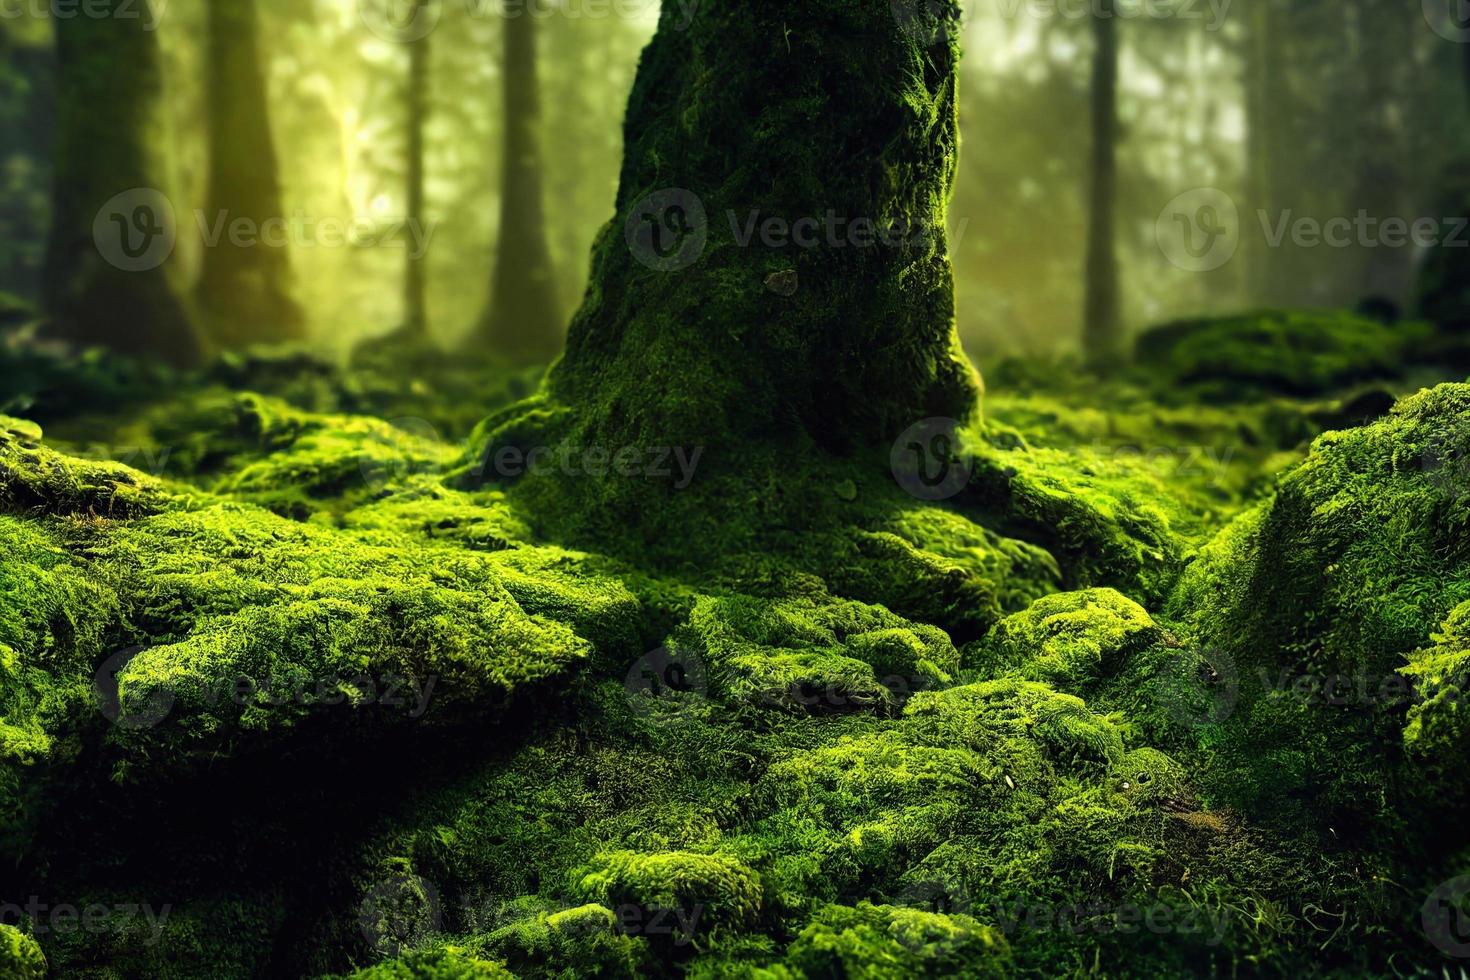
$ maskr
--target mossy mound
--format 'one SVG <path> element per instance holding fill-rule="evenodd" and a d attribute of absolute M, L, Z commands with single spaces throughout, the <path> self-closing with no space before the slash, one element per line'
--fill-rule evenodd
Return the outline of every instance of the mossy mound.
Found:
<path fill-rule="evenodd" d="M 465 956 L 453 951 L 438 951 L 425 953 L 412 953 L 398 959 L 352 973 L 350 980 L 514 980 L 515 976 L 501 964 Z"/>
<path fill-rule="evenodd" d="M 962 978 L 1008 976 L 1010 965 L 1006 940 L 998 928 L 983 925 L 965 914 L 952 915 L 918 909 L 873 905 L 864 901 L 855 907 L 830 906 L 820 912 L 792 945 L 784 962 L 799 976 L 841 976 L 865 980 L 893 977 L 915 978 L 939 975 Z"/>
<path fill-rule="evenodd" d="M 1269 391 L 1306 397 L 1324 394 L 1361 380 L 1389 377 L 1402 373 L 1434 330 L 1427 323 L 1401 322 L 1392 324 L 1335 312 L 1293 311 L 1261 311 L 1239 316 L 1181 321 L 1150 330 L 1139 336 L 1135 353 L 1141 376 L 1162 391 L 1189 385 L 1198 397 L 1226 402 L 1252 400 Z"/>
<path fill-rule="evenodd" d="M 494 714 L 519 692 L 565 676 L 597 655 L 620 659 L 639 642 L 638 602 L 622 585 L 584 570 L 577 555 L 565 552 L 450 550 L 415 536 L 380 528 L 364 534 L 293 522 L 251 506 L 173 487 L 123 467 L 69 459 L 38 445 L 34 426 L 10 422 L 0 433 L 0 530 L 9 559 L 0 571 L 0 666 L 5 800 L 7 829 L 23 836 L 37 815 L 41 787 L 54 778 L 86 779 L 68 767 L 81 753 L 95 770 L 150 778 L 291 742 L 352 740 L 424 723 L 453 723 Z"/>
<path fill-rule="evenodd" d="M 1048 682 L 1066 691 L 1088 690 L 1097 679 L 1113 674 L 1131 653 L 1160 641 L 1164 634 L 1143 608 L 1110 588 L 1056 594 L 1042 598 L 1022 612 L 1000 621 L 974 653 L 967 652 L 966 666 L 988 676 L 1014 671 L 1029 679 Z"/>
<path fill-rule="evenodd" d="M 1470 596 L 1466 527 L 1470 525 L 1470 494 L 1464 462 L 1470 452 L 1470 386 L 1447 383 L 1400 401 L 1389 417 L 1367 427 L 1322 435 L 1305 461 L 1282 476 L 1276 497 L 1241 516 L 1200 554 L 1181 581 L 1167 611 L 1209 652 L 1207 659 L 1228 681 L 1239 704 L 1212 739 L 1211 792 L 1261 815 L 1321 836 L 1332 845 L 1433 867 L 1435 855 L 1460 846 L 1430 816 L 1461 798 L 1457 779 L 1447 780 L 1437 752 L 1423 763 L 1403 754 L 1405 731 L 1420 749 L 1434 744 L 1434 733 L 1455 731 L 1457 713 L 1442 702 L 1457 685 L 1457 610 Z"/>

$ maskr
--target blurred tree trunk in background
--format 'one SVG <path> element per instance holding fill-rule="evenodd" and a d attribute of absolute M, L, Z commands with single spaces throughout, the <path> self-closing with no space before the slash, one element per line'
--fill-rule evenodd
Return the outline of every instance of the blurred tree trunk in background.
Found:
<path fill-rule="evenodd" d="M 552 359 L 561 350 L 563 322 L 557 301 L 543 206 L 543 161 L 538 140 L 540 110 L 537 71 L 535 23 L 528 10 L 508 12 L 504 19 L 504 107 L 503 166 L 499 236 L 490 301 L 473 342 L 516 363 L 533 363 Z"/>
<path fill-rule="evenodd" d="M 207 0 L 206 76 L 207 80 L 209 171 L 202 272 L 196 293 L 211 337 L 224 348 L 295 339 L 304 333 L 304 317 L 290 295 L 290 244 L 283 241 L 285 221 L 258 42 L 258 19 L 255 0 Z M 251 238 L 232 243 L 231 224 L 242 219 L 251 223 Z M 267 223 L 278 224 L 283 231 L 275 233 Z"/>
<path fill-rule="evenodd" d="M 409 64 L 406 94 L 406 203 L 405 218 L 414 226 L 422 227 L 425 220 L 425 148 L 424 135 L 428 112 L 430 32 L 425 32 L 422 36 L 409 42 Z M 428 340 L 427 283 L 426 256 L 417 253 L 410 240 L 406 253 L 404 297 L 404 329 L 412 338 Z M 415 13 L 429 1 L 415 0 Z"/>
<path fill-rule="evenodd" d="M 1101 0 L 1093 18 L 1094 49 L 1090 92 L 1092 145 L 1083 346 L 1089 365 L 1103 370 L 1117 365 L 1123 359 L 1125 339 L 1122 321 L 1115 221 L 1116 205 L 1118 121 L 1117 109 L 1118 59 L 1117 19 L 1113 0 Z"/>
<path fill-rule="evenodd" d="M 1350 76 L 1357 89 L 1350 117 L 1356 124 L 1352 134 L 1354 178 L 1348 189 L 1350 204 L 1344 216 L 1353 217 L 1363 210 L 1379 221 L 1391 218 L 1412 220 L 1406 162 L 1406 74 L 1414 69 L 1412 46 L 1413 34 L 1423 29 L 1413 17 L 1405 16 L 1399 0 L 1356 0 L 1345 8 L 1352 31 L 1349 61 L 1358 67 Z M 1368 297 L 1384 297 L 1401 307 L 1412 292 L 1414 275 L 1413 248 L 1364 244 L 1358 269 L 1344 269 L 1343 299 L 1350 302 Z"/>
<path fill-rule="evenodd" d="M 1455 332 L 1470 334 L 1470 244 L 1470 231 L 1451 220 L 1446 222 L 1445 234 L 1453 236 L 1429 252 L 1420 273 L 1418 311 L 1421 316 Z M 1443 213 L 1447 216 L 1458 215 L 1461 222 L 1470 221 L 1470 164 L 1463 158 L 1454 162 L 1443 195 Z M 1463 44 L 1465 95 L 1470 97 L 1470 44 Z M 1470 119 L 1470 112 L 1462 111 L 1462 119 Z"/>
<path fill-rule="evenodd" d="M 43 279 L 44 305 L 57 335 L 81 345 L 101 345 L 126 354 L 153 356 L 181 366 L 198 362 L 204 347 L 170 286 L 164 269 L 176 236 L 172 211 L 164 197 L 152 148 L 159 144 L 157 111 L 161 93 L 159 52 L 149 15 L 127 0 L 93 0 L 92 15 L 54 19 L 57 62 L 57 125 L 52 220 Z"/>
<path fill-rule="evenodd" d="M 1291 305 L 1291 279 L 1281 247 L 1272 247 L 1264 234 L 1258 234 L 1257 211 L 1276 216 L 1283 191 L 1283 120 L 1289 116 L 1290 99 L 1285 69 L 1286 21 L 1274 0 L 1260 0 L 1251 8 L 1246 40 L 1247 179 L 1249 192 L 1247 206 L 1239 209 L 1242 238 L 1246 245 L 1249 268 L 1247 292 L 1253 303 L 1264 305 Z"/>

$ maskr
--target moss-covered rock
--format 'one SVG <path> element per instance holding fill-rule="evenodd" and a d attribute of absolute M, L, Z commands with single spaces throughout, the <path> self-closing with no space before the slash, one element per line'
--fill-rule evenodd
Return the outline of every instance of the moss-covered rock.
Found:
<path fill-rule="evenodd" d="M 1361 380 L 1392 376 L 1401 373 L 1433 330 L 1428 324 L 1407 322 L 1388 324 L 1372 319 L 1329 312 L 1295 311 L 1261 311 L 1239 316 L 1181 321 L 1146 331 L 1137 342 L 1136 357 L 1140 370 L 1162 389 L 1180 385 L 1197 386 L 1207 397 L 1227 402 L 1254 399 L 1263 391 L 1305 396 L 1322 394 Z"/>
<path fill-rule="evenodd" d="M 1451 788 L 1434 771 L 1401 757 L 1402 734 L 1408 724 L 1416 742 L 1435 730 L 1440 711 L 1434 700 L 1455 686 L 1455 610 L 1470 597 L 1465 530 L 1470 523 L 1470 501 L 1463 463 L 1470 445 L 1470 385 L 1442 385 L 1401 401 L 1389 417 L 1370 426 L 1322 435 L 1306 460 L 1283 476 L 1274 499 L 1244 514 L 1199 556 L 1182 579 L 1168 610 L 1238 678 L 1240 704 L 1226 723 L 1226 737 L 1213 739 L 1212 791 L 1281 821 L 1310 822 L 1359 848 L 1439 850 L 1448 843 L 1440 831 L 1424 834 L 1426 817 Z M 1430 648 L 1434 633 L 1444 646 Z"/>

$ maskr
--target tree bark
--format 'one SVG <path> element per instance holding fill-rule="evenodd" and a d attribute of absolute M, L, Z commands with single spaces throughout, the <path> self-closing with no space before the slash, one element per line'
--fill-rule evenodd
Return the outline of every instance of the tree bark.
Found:
<path fill-rule="evenodd" d="M 1461 336 L 1470 335 L 1470 248 L 1464 245 L 1467 233 L 1463 226 L 1456 229 L 1456 222 L 1449 222 L 1443 227 L 1449 239 L 1431 250 L 1425 259 L 1419 275 L 1418 290 L 1418 314 L 1448 331 Z M 1444 215 L 1457 215 L 1463 221 L 1470 221 L 1470 168 L 1463 159 L 1451 170 L 1444 193 Z M 1466 93 L 1470 96 L 1470 43 L 1463 47 Z"/>
<path fill-rule="evenodd" d="M 406 94 L 406 219 L 421 226 L 425 219 L 425 126 L 427 121 L 430 48 L 429 33 L 409 42 L 409 66 Z M 426 257 L 409 248 L 406 260 L 404 294 L 404 328 L 410 336 L 422 340 L 428 339 L 427 282 Z M 422 7 L 428 0 L 416 0 L 416 7 Z"/>
<path fill-rule="evenodd" d="M 484 315 L 475 341 L 487 350 L 518 364 L 550 361 L 561 349 L 563 321 L 558 307 L 543 205 L 543 162 L 539 140 L 540 111 L 537 72 L 535 21 L 527 8 L 508 9 L 504 21 L 504 113 L 503 164 L 499 237 L 489 305 Z"/>
<path fill-rule="evenodd" d="M 817 444 L 832 451 L 885 444 L 917 421 L 940 416 L 963 422 L 978 410 L 979 379 L 958 345 L 945 219 L 958 148 L 956 105 L 957 9 L 942 3 L 891 4 L 888 0 L 810 0 L 795 5 L 723 4 L 701 7 L 691 19 L 675 4 L 665 4 L 656 35 L 642 56 L 626 114 L 623 167 L 614 219 L 598 237 L 587 296 L 571 325 L 565 354 L 550 373 L 547 397 L 570 407 L 583 446 L 734 446 L 753 441 Z"/>
<path fill-rule="evenodd" d="M 225 231 L 215 242 L 206 241 L 197 296 L 210 333 L 219 346 L 227 348 L 297 339 L 304 333 L 304 317 L 290 295 L 290 244 L 267 242 L 270 222 L 284 222 L 276 153 L 270 126 L 258 40 L 259 27 L 255 0 L 207 0 L 207 66 L 209 169 L 206 215 L 210 228 Z M 228 230 L 231 223 L 244 219 L 257 231 L 249 242 L 233 243 Z"/>
<path fill-rule="evenodd" d="M 1090 367 L 1106 370 L 1114 367 L 1123 359 L 1125 339 L 1122 320 L 1115 224 L 1117 174 L 1116 151 L 1118 139 L 1117 99 L 1118 63 L 1117 21 L 1113 0 L 1101 0 L 1093 21 L 1094 50 L 1091 85 L 1091 122 L 1092 144 L 1084 322 L 1084 351 Z"/>
<path fill-rule="evenodd" d="M 81 346 L 105 346 L 124 354 L 153 356 L 182 366 L 197 363 L 204 347 L 164 273 L 175 235 L 171 207 L 166 205 L 152 148 L 157 145 L 157 106 L 161 93 L 159 54 L 147 13 L 126 0 L 98 0 L 90 15 L 55 19 L 58 115 L 51 229 L 43 277 L 43 301 L 55 334 Z"/>

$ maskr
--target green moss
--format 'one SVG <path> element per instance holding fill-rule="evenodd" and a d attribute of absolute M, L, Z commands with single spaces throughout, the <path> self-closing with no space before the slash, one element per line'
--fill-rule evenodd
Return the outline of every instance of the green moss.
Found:
<path fill-rule="evenodd" d="M 1262 391 L 1304 395 L 1321 394 L 1367 378 L 1387 377 L 1402 372 L 1416 347 L 1432 334 L 1426 323 L 1389 323 L 1332 312 L 1264 311 L 1241 316 L 1183 321 L 1146 331 L 1139 339 L 1136 354 L 1140 369 L 1163 389 L 1175 384 L 1204 387 L 1206 395 L 1222 401 L 1251 400 Z"/>
<path fill-rule="evenodd" d="M 686 628 L 675 633 L 675 643 L 701 659 L 710 672 L 717 691 L 732 702 L 762 708 L 815 713 L 872 710 L 893 712 L 912 692 L 947 682 L 958 667 L 958 654 L 946 635 L 935 627 L 907 623 L 884 608 L 819 596 L 794 597 L 773 601 L 751 597 L 703 598 L 694 605 Z"/>
<path fill-rule="evenodd" d="M 1066 690 L 1080 691 L 1092 686 L 1092 682 L 1117 671 L 1122 661 L 1138 649 L 1160 641 L 1163 633 L 1143 608 L 1112 589 L 1093 589 L 1076 592 L 1061 593 L 1041 598 L 1024 611 L 1001 620 L 972 655 L 967 651 L 966 666 L 989 676 L 1012 670 L 1031 680 L 1045 681 Z"/>
<path fill-rule="evenodd" d="M 451 949 L 408 954 L 398 959 L 363 969 L 351 974 L 351 980 L 511 980 L 516 976 L 499 963 L 471 957 Z"/>
<path fill-rule="evenodd" d="M 589 975 L 630 978 L 646 974 L 655 961 L 644 938 L 620 933 L 619 917 L 610 909 L 595 903 L 548 913 L 542 901 L 522 900 L 512 904 L 514 921 L 477 940 L 503 958 L 518 974 L 570 978 Z"/>
<path fill-rule="evenodd" d="M 47 971 L 47 962 L 39 947 L 33 939 L 9 924 L 0 924 L 0 968 L 6 976 L 19 980 L 42 980 Z"/>
<path fill-rule="evenodd" d="M 1417 699 L 1409 711 L 1404 731 L 1404 743 L 1415 757 L 1438 769 L 1453 767 L 1451 760 L 1464 758 L 1470 737 L 1470 706 L 1465 702 L 1470 693 L 1470 601 L 1455 607 L 1437 632 L 1431 635 L 1433 645 L 1410 654 L 1402 673 L 1415 680 Z"/>
<path fill-rule="evenodd" d="M 1454 609 L 1470 597 L 1463 529 L 1470 523 L 1470 503 L 1463 464 L 1470 430 L 1470 385 L 1440 385 L 1399 402 L 1390 416 L 1369 426 L 1320 436 L 1306 460 L 1283 476 L 1274 499 L 1242 516 L 1199 556 L 1181 582 L 1167 609 L 1201 643 L 1213 647 L 1238 680 L 1240 705 L 1213 746 L 1212 791 L 1275 821 L 1319 820 L 1351 833 L 1354 846 L 1413 851 L 1424 842 L 1422 814 L 1433 810 L 1437 784 L 1429 771 L 1403 766 L 1397 749 L 1410 705 L 1408 682 L 1399 672 L 1413 660 L 1413 671 L 1432 688 L 1438 671 L 1436 654 L 1417 655 Z M 1417 708 L 1419 738 L 1435 709 Z"/>
<path fill-rule="evenodd" d="M 633 905 L 646 912 L 675 911 L 700 915 L 713 928 L 738 928 L 752 924 L 760 912 L 762 893 L 758 877 L 740 862 L 727 857 L 676 851 L 653 854 L 619 851 L 598 855 L 587 867 L 574 874 L 574 892 L 608 906 Z"/>
<path fill-rule="evenodd" d="M 939 975 L 961 977 L 997 977 L 1009 975 L 1010 965 L 1006 941 L 1001 932 L 962 914 L 950 915 L 914 909 L 877 906 L 864 902 L 854 907 L 832 905 L 823 908 L 787 951 L 786 964 L 803 976 L 841 976 L 865 980 L 893 977 L 925 977 Z"/>

